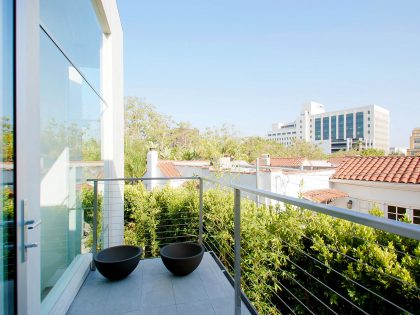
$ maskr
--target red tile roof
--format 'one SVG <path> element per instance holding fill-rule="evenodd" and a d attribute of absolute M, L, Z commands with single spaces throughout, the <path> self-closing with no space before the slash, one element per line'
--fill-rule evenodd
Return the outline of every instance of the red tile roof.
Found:
<path fill-rule="evenodd" d="M 164 175 L 168 177 L 181 177 L 181 173 L 179 171 L 172 162 L 168 161 L 159 161 L 157 166 Z"/>
<path fill-rule="evenodd" d="M 300 167 L 303 163 L 305 159 L 306 158 L 302 158 L 298 157 L 299 158 L 270 158 L 270 165 L 268 166 L 279 167 Z M 264 165 L 266 164 L 261 164 Z"/>
<path fill-rule="evenodd" d="M 349 195 L 341 191 L 334 189 L 321 189 L 319 190 L 313 190 L 305 192 L 302 195 L 304 198 L 315 202 L 324 203 L 329 203 L 334 200 L 337 199 L 347 197 Z"/>
<path fill-rule="evenodd" d="M 346 161 L 341 164 L 335 174 L 330 178 L 333 179 L 353 180 L 366 181 L 398 183 L 420 184 L 420 157 L 390 156 L 385 157 L 349 157 Z"/>
<path fill-rule="evenodd" d="M 333 165 L 331 166 L 337 167 L 339 166 L 349 158 L 350 157 L 331 157 L 327 160 Z"/>

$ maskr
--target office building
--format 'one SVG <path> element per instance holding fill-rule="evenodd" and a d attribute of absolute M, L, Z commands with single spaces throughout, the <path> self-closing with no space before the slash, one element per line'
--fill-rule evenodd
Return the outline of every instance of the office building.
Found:
<path fill-rule="evenodd" d="M 412 131 L 412 135 L 410 137 L 410 147 L 407 151 L 407 155 L 410 156 L 419 156 L 420 154 L 420 128 L 416 128 Z"/>
<path fill-rule="evenodd" d="M 337 151 L 354 149 L 361 150 L 369 148 L 381 149 L 388 153 L 389 147 L 389 111 L 377 105 L 372 105 L 330 112 L 326 112 L 324 105 L 312 101 L 307 103 L 303 104 L 301 112 L 299 116 L 295 121 L 286 123 L 277 123 L 272 125 L 272 130 L 268 133 L 267 138 L 278 142 L 286 146 L 291 145 L 294 141 L 299 140 L 310 142 L 323 148 L 326 153 L 332 153 Z"/>

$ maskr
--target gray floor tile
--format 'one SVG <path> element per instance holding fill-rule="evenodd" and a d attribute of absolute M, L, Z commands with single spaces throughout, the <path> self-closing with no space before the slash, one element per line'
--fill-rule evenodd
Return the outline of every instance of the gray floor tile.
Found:
<path fill-rule="evenodd" d="M 233 288 L 210 254 L 206 253 L 201 264 L 193 273 L 184 277 L 176 277 L 167 270 L 160 259 L 153 259 L 143 260 L 132 274 L 125 279 L 115 282 L 110 282 L 97 272 L 91 272 L 75 299 L 68 313 L 72 315 L 96 314 L 101 315 L 133 315 L 137 314 L 144 315 L 173 315 L 178 314 L 182 315 L 233 314 L 233 300 L 234 292 Z M 244 314 L 250 314 L 244 307 Z"/>
<path fill-rule="evenodd" d="M 184 277 L 174 277 L 172 280 L 173 288 L 174 292 L 175 300 L 177 304 L 186 303 L 204 300 L 208 299 L 208 297 L 201 279 L 197 273 L 193 272 L 193 273 Z"/>
<path fill-rule="evenodd" d="M 175 304 L 174 294 L 171 279 L 170 277 L 159 275 L 161 276 L 156 276 L 149 279 L 144 278 L 142 290 L 141 303 L 141 307 L 148 306 L 160 306 L 171 305 Z"/>
<path fill-rule="evenodd" d="M 233 296 L 231 297 L 226 297 L 214 299 L 211 299 L 211 304 L 214 310 L 216 315 L 230 315 L 234 314 L 234 300 Z M 250 315 L 250 313 L 246 306 L 242 303 L 241 314 L 242 315 Z"/>
<path fill-rule="evenodd" d="M 199 301 L 197 302 L 181 304 L 178 304 L 177 307 L 178 314 L 187 315 L 215 315 L 215 313 L 210 302 L 208 301 Z"/>
<path fill-rule="evenodd" d="M 177 309 L 176 305 L 172 305 L 168 306 L 158 307 L 146 308 L 141 310 L 141 315 L 178 315 Z"/>

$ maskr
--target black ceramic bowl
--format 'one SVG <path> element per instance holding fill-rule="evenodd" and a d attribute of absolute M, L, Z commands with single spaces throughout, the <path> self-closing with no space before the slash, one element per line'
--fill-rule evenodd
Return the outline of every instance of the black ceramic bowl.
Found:
<path fill-rule="evenodd" d="M 140 260 L 140 257 L 142 253 L 142 249 L 138 247 L 129 245 L 122 245 L 108 248 L 101 251 L 94 257 L 94 261 L 97 268 L 100 273 L 105 277 L 113 281 L 122 279 L 128 276 L 137 266 Z"/>
<path fill-rule="evenodd" d="M 192 272 L 197 268 L 201 261 L 203 257 L 204 253 L 204 247 L 197 243 L 175 243 L 167 245 L 160 250 L 160 255 L 163 262 L 167 269 L 177 276 L 184 276 Z"/>

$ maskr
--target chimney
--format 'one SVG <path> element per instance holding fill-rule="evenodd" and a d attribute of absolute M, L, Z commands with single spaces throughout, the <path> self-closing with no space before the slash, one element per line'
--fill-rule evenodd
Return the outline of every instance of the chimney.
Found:
<path fill-rule="evenodd" d="M 262 154 L 260 160 L 260 165 L 271 166 L 270 156 L 267 152 L 267 154 Z"/>
<path fill-rule="evenodd" d="M 158 170 L 157 172 L 158 162 L 158 153 L 156 150 L 150 149 L 147 154 L 147 166 L 146 177 L 152 178 L 157 176 Z M 149 191 L 154 189 L 153 188 L 156 186 L 157 182 L 155 181 L 145 181 L 146 187 Z"/>

